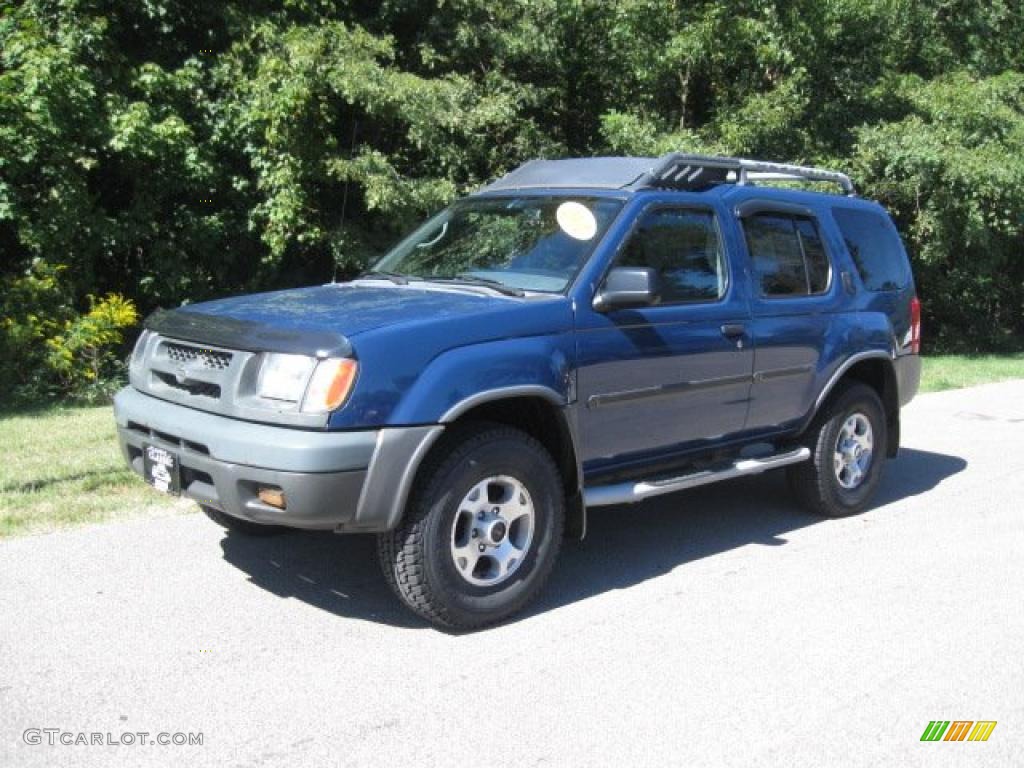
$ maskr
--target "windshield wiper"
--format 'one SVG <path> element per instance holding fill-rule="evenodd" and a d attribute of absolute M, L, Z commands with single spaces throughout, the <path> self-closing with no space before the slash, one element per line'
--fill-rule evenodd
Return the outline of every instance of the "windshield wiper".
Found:
<path fill-rule="evenodd" d="M 460 273 L 453 277 L 433 277 L 429 278 L 430 281 L 443 283 L 456 284 L 476 285 L 493 289 L 505 295 L 521 297 L 526 295 L 524 290 L 506 284 L 500 281 L 492 279 L 480 277 L 469 273 Z"/>
<path fill-rule="evenodd" d="M 409 277 L 401 273 L 377 270 L 369 270 L 358 275 L 358 279 L 377 279 L 381 278 L 389 280 L 398 285 L 408 285 L 409 281 Z"/>

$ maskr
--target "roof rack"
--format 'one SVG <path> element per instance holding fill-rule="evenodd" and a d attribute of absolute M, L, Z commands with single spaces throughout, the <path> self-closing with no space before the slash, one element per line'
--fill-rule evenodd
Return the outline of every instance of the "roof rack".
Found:
<path fill-rule="evenodd" d="M 746 185 L 756 181 L 818 181 L 838 184 L 847 196 L 856 196 L 856 191 L 851 180 L 846 174 L 818 168 L 738 158 L 671 153 L 658 158 L 658 164 L 636 181 L 636 186 L 650 186 L 692 190 L 706 187 L 713 184 L 730 182 L 740 185 Z"/>

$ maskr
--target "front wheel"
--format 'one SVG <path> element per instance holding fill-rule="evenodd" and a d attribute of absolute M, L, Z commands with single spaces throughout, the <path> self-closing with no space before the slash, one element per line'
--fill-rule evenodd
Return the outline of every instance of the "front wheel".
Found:
<path fill-rule="evenodd" d="M 405 518 L 396 530 L 378 536 L 378 550 L 383 572 L 390 586 L 410 609 L 438 626 L 467 630 L 495 623 L 520 610 L 536 595 L 553 568 L 562 541 L 564 521 L 564 490 L 552 457 L 538 441 L 519 430 L 499 425 L 476 425 L 454 429 L 424 465 L 411 496 Z"/>
<path fill-rule="evenodd" d="M 838 393 L 815 420 L 807 434 L 807 444 L 812 452 L 811 460 L 789 467 L 788 474 L 790 487 L 801 503 L 811 511 L 827 517 L 842 517 L 863 511 L 869 503 L 880 481 L 887 443 L 886 422 L 882 403 L 874 389 L 862 384 L 853 384 Z"/>

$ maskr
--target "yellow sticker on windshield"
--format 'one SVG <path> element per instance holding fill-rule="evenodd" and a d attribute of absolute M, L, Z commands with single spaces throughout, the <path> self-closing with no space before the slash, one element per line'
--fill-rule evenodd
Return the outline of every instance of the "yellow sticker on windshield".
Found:
<path fill-rule="evenodd" d="M 578 240 L 585 241 L 592 239 L 597 232 L 597 223 L 592 211 L 579 202 L 571 201 L 560 204 L 556 211 L 556 219 L 562 230 L 571 237 Z"/>

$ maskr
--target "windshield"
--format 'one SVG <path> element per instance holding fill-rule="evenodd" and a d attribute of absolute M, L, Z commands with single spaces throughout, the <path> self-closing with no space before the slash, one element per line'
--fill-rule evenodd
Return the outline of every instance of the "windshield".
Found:
<path fill-rule="evenodd" d="M 523 196 L 492 198 L 470 198 L 456 203 L 430 220 L 398 245 L 375 265 L 374 271 L 422 279 L 495 281 L 512 288 L 539 292 L 561 292 L 566 288 L 622 206 L 622 201 L 608 198 Z"/>

